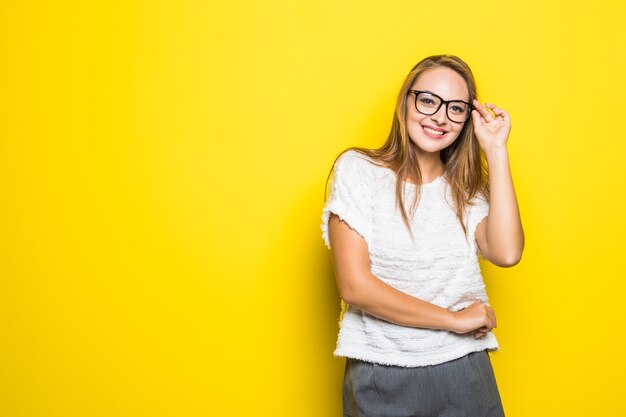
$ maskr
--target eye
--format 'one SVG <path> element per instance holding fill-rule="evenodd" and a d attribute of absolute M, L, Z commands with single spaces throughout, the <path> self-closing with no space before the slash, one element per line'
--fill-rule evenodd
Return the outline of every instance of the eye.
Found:
<path fill-rule="evenodd" d="M 466 108 L 465 106 L 457 104 L 454 104 L 450 106 L 450 110 L 455 113 L 464 113 Z"/>
<path fill-rule="evenodd" d="M 436 103 L 435 102 L 432 98 L 428 97 L 420 97 L 419 100 L 422 104 L 428 105 L 432 105 Z"/>

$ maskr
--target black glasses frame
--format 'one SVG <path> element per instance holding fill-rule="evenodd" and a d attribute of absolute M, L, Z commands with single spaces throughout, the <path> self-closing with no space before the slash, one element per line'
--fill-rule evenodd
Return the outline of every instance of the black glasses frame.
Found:
<path fill-rule="evenodd" d="M 450 100 L 448 101 L 444 100 L 439 96 L 433 93 L 428 91 L 414 90 L 409 90 L 409 93 L 415 93 L 415 101 L 414 103 L 416 111 L 422 114 L 427 115 L 432 115 L 438 112 L 442 105 L 446 104 L 446 115 L 449 120 L 455 123 L 465 123 L 475 108 L 471 103 L 466 102 L 462 100 Z M 417 100 L 418 95 L 424 93 L 435 97 L 439 99 L 440 103 L 436 110 L 431 113 L 424 113 L 418 109 Z M 469 109 L 468 113 L 464 121 L 460 122 L 452 120 L 448 114 L 449 108 L 449 103 L 454 103 L 459 102 L 469 105 Z"/>

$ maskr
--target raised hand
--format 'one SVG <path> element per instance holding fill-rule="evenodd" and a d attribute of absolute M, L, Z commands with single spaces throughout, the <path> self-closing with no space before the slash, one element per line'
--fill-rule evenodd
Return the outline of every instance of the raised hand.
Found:
<path fill-rule="evenodd" d="M 490 148 L 500 146 L 505 147 L 511 128 L 510 118 L 507 112 L 491 103 L 485 103 L 484 107 L 479 101 L 474 99 L 472 104 L 475 108 L 471 114 L 473 121 L 473 125 L 475 134 L 484 153 Z M 494 112 L 492 113 L 488 109 Z"/>

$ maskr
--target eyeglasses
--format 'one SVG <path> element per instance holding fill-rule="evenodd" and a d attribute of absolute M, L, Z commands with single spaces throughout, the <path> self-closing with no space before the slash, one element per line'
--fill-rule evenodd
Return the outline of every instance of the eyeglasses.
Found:
<path fill-rule="evenodd" d="M 469 103 L 459 100 L 454 100 L 446 101 L 437 95 L 429 92 L 416 90 L 409 90 L 409 92 L 415 94 L 415 107 L 418 112 L 425 115 L 432 115 L 438 112 L 440 108 L 444 103 L 446 106 L 446 115 L 452 122 L 459 123 L 464 123 L 469 117 L 474 107 Z"/>

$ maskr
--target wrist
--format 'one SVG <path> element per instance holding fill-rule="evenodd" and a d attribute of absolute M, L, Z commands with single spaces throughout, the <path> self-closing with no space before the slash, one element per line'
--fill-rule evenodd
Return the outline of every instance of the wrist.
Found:
<path fill-rule="evenodd" d="M 484 153 L 488 163 L 495 162 L 501 160 L 508 160 L 508 150 L 505 143 L 502 145 L 493 145 L 489 147 L 484 149 L 483 152 Z"/>
<path fill-rule="evenodd" d="M 445 310 L 445 320 L 444 322 L 445 330 L 453 332 L 456 332 L 456 313 L 448 310 Z"/>

